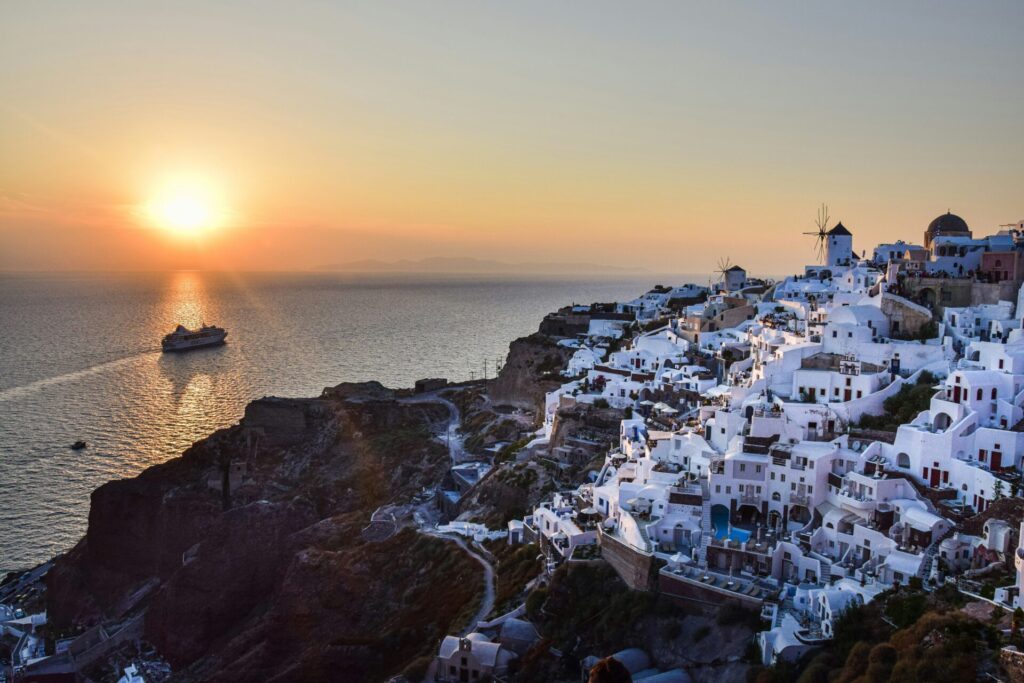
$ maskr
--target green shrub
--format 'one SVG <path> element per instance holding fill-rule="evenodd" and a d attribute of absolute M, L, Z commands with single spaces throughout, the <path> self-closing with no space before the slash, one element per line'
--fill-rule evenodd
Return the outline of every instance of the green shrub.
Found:
<path fill-rule="evenodd" d="M 886 615 L 895 623 L 898 628 L 905 628 L 915 623 L 926 612 L 927 602 L 927 595 L 919 592 L 899 595 L 893 595 L 887 602 L 885 610 Z"/>
<path fill-rule="evenodd" d="M 526 613 L 530 620 L 539 620 L 541 609 L 548 596 L 548 590 L 545 588 L 537 588 L 530 593 L 525 601 Z"/>
<path fill-rule="evenodd" d="M 904 384 L 896 394 L 886 399 L 883 404 L 884 413 L 878 416 L 868 415 L 862 416 L 859 424 L 859 428 L 886 431 L 895 431 L 898 426 L 912 421 L 918 414 L 929 407 L 931 398 L 935 394 L 933 387 L 936 380 L 935 376 L 927 372 L 922 372 L 915 384 Z"/>

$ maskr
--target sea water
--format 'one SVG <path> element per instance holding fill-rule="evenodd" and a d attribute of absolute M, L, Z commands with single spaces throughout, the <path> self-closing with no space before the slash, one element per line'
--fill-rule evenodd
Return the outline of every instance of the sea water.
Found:
<path fill-rule="evenodd" d="M 0 573 L 33 565 L 70 548 L 85 532 L 91 491 L 108 480 L 134 476 L 147 467 L 169 459 L 214 430 L 237 423 L 249 401 L 265 396 L 317 396 L 324 387 L 346 381 L 378 380 L 392 387 L 410 386 L 419 377 L 445 377 L 456 381 L 491 374 L 514 338 L 534 332 L 544 314 L 566 304 L 631 299 L 655 284 L 654 278 L 572 280 L 423 276 L 343 276 L 335 274 L 222 274 L 175 272 L 150 274 L 0 275 Z M 192 327 L 204 322 L 225 327 L 229 334 L 225 346 L 174 354 L 160 353 L 160 339 L 179 323 Z M 85 451 L 68 448 L 77 439 L 89 443 Z"/>

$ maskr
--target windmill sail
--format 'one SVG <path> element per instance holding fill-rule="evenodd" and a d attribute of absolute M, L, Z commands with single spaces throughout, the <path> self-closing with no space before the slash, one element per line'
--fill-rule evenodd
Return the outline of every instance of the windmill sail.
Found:
<path fill-rule="evenodd" d="M 828 232 L 828 225 L 830 218 L 827 205 L 823 203 L 819 209 L 815 223 L 817 230 L 814 232 L 804 232 L 805 235 L 810 235 L 815 237 L 815 246 L 814 251 L 817 260 L 823 263 L 825 262 L 827 238 Z"/>

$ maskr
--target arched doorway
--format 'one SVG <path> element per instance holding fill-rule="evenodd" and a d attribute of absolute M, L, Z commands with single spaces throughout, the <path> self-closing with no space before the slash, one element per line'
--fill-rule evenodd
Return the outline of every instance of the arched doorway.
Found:
<path fill-rule="evenodd" d="M 727 535 L 729 526 L 729 516 L 730 518 L 729 508 L 723 505 L 717 504 L 712 506 L 711 511 L 712 527 L 713 533 L 716 538 L 722 538 Z"/>
<path fill-rule="evenodd" d="M 934 290 L 929 288 L 925 288 L 920 291 L 918 298 L 919 302 L 924 306 L 929 308 L 933 308 L 937 300 L 936 294 Z"/>
<path fill-rule="evenodd" d="M 675 550 L 678 552 L 682 551 L 689 546 L 689 539 L 685 528 L 681 522 L 675 525 L 673 529 L 673 542 Z"/>
<path fill-rule="evenodd" d="M 752 528 L 761 521 L 762 517 L 761 513 L 757 506 L 750 504 L 743 504 L 738 507 L 737 512 L 739 519 L 739 523 L 747 527 Z"/>
<path fill-rule="evenodd" d="M 807 507 L 802 505 L 794 505 L 790 507 L 789 516 L 789 521 L 802 527 L 808 523 L 811 519 L 811 513 Z"/>

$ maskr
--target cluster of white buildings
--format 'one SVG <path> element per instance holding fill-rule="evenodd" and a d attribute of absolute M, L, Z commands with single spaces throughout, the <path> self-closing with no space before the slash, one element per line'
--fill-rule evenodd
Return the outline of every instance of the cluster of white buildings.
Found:
<path fill-rule="evenodd" d="M 977 240 L 960 218 L 948 213 L 930 223 L 922 246 L 900 242 L 877 246 L 870 261 L 857 256 L 850 231 L 840 224 L 825 235 L 826 262 L 775 283 L 749 279 L 739 267 L 725 272 L 717 291 L 686 290 L 699 300 L 671 310 L 666 303 L 678 289 L 660 288 L 624 306 L 650 331 L 629 334 L 610 346 L 608 337 L 582 334 L 570 342 L 580 348 L 567 370 L 568 382 L 547 396 L 544 435 L 552 436 L 562 408 L 599 403 L 626 410 L 617 442 L 590 483 L 558 495 L 510 526 L 510 542 L 539 541 L 553 563 L 602 555 L 634 589 L 647 589 L 656 582 L 664 594 L 698 602 L 733 602 L 759 608 L 769 624 L 759 636 L 765 663 L 793 657 L 831 637 L 835 619 L 852 604 L 867 602 L 884 589 L 918 580 L 928 587 L 999 562 L 1024 569 L 1024 553 L 1010 535 L 1017 530 L 1000 519 L 990 519 L 980 537 L 959 532 L 958 521 L 1020 491 L 1024 447 L 1024 298 L 1021 291 L 1024 224 Z M 892 433 L 858 428 L 865 416 L 882 416 L 886 401 L 924 383 L 932 395 L 928 407 Z M 996 595 L 1006 606 L 1016 606 L 1024 576 Z"/>

